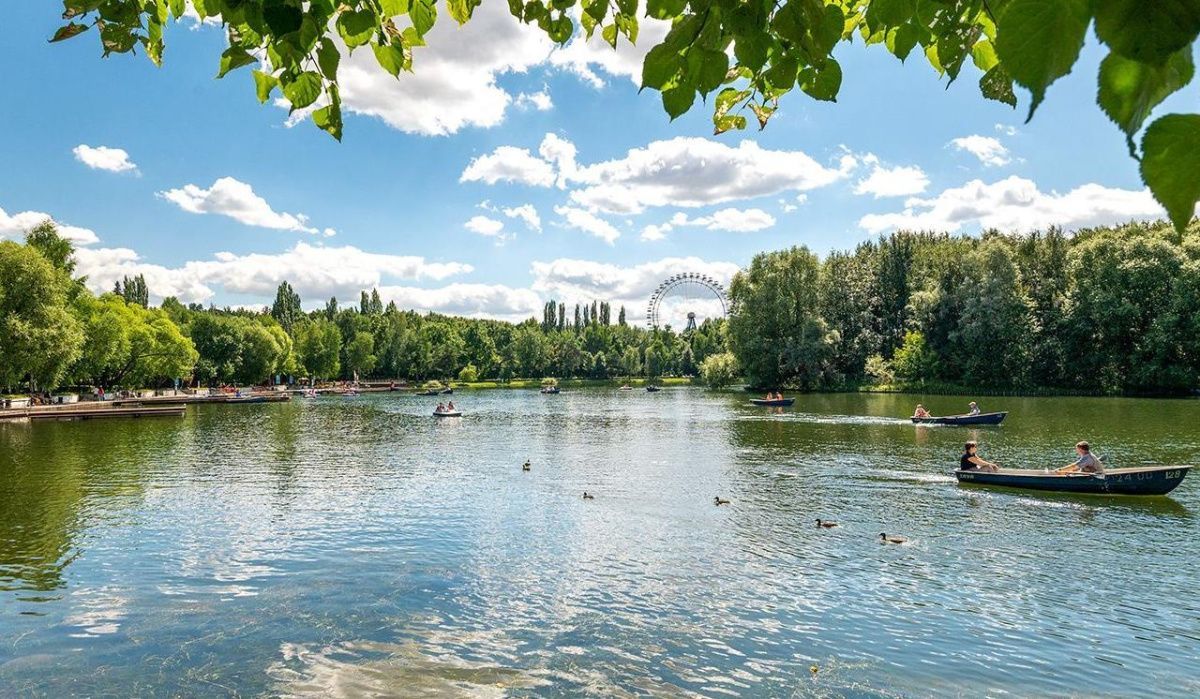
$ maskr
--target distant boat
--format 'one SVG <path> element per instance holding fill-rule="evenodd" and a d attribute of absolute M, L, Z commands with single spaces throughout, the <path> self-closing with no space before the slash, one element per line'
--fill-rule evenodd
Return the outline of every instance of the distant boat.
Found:
<path fill-rule="evenodd" d="M 915 424 L 928 424 L 957 426 L 974 425 L 999 425 L 1005 418 L 1008 412 L 993 412 L 971 415 L 958 415 L 937 417 L 933 416 L 921 418 L 912 416 L 911 421 Z"/>
<path fill-rule="evenodd" d="M 1186 465 L 1111 469 L 1102 474 L 1084 473 L 1059 474 L 1052 471 L 1005 469 L 994 472 L 972 470 L 968 471 L 956 470 L 955 475 L 960 484 L 1005 487 L 1032 490 L 1092 494 L 1133 495 L 1166 495 L 1180 484 L 1192 466 Z"/>
<path fill-rule="evenodd" d="M 428 389 L 417 394 L 423 396 L 435 396 L 440 394 L 442 392 L 438 389 Z"/>
<path fill-rule="evenodd" d="M 778 407 L 784 407 L 793 406 L 795 399 L 789 398 L 782 398 L 780 399 L 750 399 L 750 403 L 757 406 Z"/>
<path fill-rule="evenodd" d="M 660 387 L 653 385 L 647 385 L 646 387 L 646 391 L 649 392 L 657 392 L 661 390 Z"/>
<path fill-rule="evenodd" d="M 433 416 L 438 418 L 453 417 L 460 417 L 464 414 L 462 412 L 457 410 L 453 411 L 439 411 L 435 410 L 432 414 Z"/>
<path fill-rule="evenodd" d="M 540 393 L 545 394 L 560 394 L 560 389 L 556 386 L 548 386 L 540 388 Z"/>
<path fill-rule="evenodd" d="M 448 387 L 440 391 L 440 394 L 452 394 L 454 393 L 454 389 L 450 387 Z"/>
<path fill-rule="evenodd" d="M 267 398 L 263 396 L 230 396 L 225 398 L 222 402 L 227 403 L 260 403 L 267 402 Z"/>
<path fill-rule="evenodd" d="M 623 385 L 617 390 L 626 391 L 631 391 L 632 387 L 628 385 Z"/>

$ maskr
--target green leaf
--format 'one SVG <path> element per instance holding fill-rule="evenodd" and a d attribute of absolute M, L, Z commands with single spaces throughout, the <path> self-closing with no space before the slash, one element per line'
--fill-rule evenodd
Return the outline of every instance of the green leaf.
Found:
<path fill-rule="evenodd" d="M 301 109 L 309 106 L 315 102 L 321 94 L 322 86 L 321 76 L 317 72 L 306 71 L 289 81 L 284 80 L 282 88 L 284 95 L 292 105 L 292 110 Z"/>
<path fill-rule="evenodd" d="M 769 44 L 765 33 L 749 34 L 740 36 L 735 39 L 734 50 L 735 57 L 740 64 L 754 71 L 758 71 L 767 61 Z"/>
<path fill-rule="evenodd" d="M 617 27 L 615 23 L 602 27 L 601 35 L 605 42 L 615 49 L 617 44 Z"/>
<path fill-rule="evenodd" d="M 264 20 L 272 33 L 277 37 L 294 32 L 299 30 L 302 24 L 303 14 L 298 6 L 284 3 L 280 0 L 269 1 L 263 4 L 262 12 Z"/>
<path fill-rule="evenodd" d="M 1171 94 L 1188 84 L 1193 78 L 1194 70 L 1191 47 L 1187 47 L 1175 54 L 1162 66 L 1156 66 L 1128 59 L 1114 52 L 1104 59 L 1100 68 L 1098 102 L 1103 111 L 1125 132 L 1131 155 L 1135 154 L 1133 136 L 1155 107 Z"/>
<path fill-rule="evenodd" d="M 687 0 L 647 0 L 646 9 L 646 15 L 653 18 L 660 19 L 673 19 L 682 13 L 687 4 Z"/>
<path fill-rule="evenodd" d="M 801 89 L 807 94 L 816 99 L 826 101 L 835 101 L 842 81 L 842 72 L 840 66 L 836 60 L 829 58 L 819 67 L 815 66 L 808 66 L 800 72 L 798 80 Z"/>
<path fill-rule="evenodd" d="M 888 33 L 886 43 L 887 49 L 903 62 L 915 47 L 921 35 L 921 31 L 915 25 L 905 24 Z"/>
<path fill-rule="evenodd" d="M 410 6 L 409 0 L 379 0 L 384 16 L 389 18 L 407 14 Z"/>
<path fill-rule="evenodd" d="M 726 114 L 733 106 L 751 96 L 751 90 L 740 90 L 730 87 L 722 90 L 718 95 L 714 104 L 714 119 L 718 119 Z"/>
<path fill-rule="evenodd" d="M 480 6 L 481 0 L 447 0 L 447 8 L 451 16 L 457 23 L 461 25 L 467 22 L 471 17 L 475 8 Z"/>
<path fill-rule="evenodd" d="M 991 41 L 985 39 L 976 42 L 972 48 L 971 53 L 973 62 L 978 69 L 985 73 L 990 70 L 998 64 L 999 60 L 996 54 L 994 46 Z"/>
<path fill-rule="evenodd" d="M 336 140 L 341 141 L 343 130 L 340 95 L 336 87 L 331 85 L 329 90 L 330 104 L 314 111 L 312 117 L 314 122 L 318 127 L 332 135 Z"/>
<path fill-rule="evenodd" d="M 331 80 L 335 79 L 340 62 L 340 54 L 334 42 L 329 37 L 323 37 L 317 50 L 317 60 L 319 68 L 326 78 Z"/>
<path fill-rule="evenodd" d="M 1095 0 L 1096 34 L 1115 52 L 1129 59 L 1162 66 L 1177 51 L 1192 44 L 1200 32 L 1200 0 Z"/>
<path fill-rule="evenodd" d="M 339 34 L 351 50 L 370 41 L 378 26 L 376 15 L 368 9 L 354 12 L 342 12 L 338 17 L 336 24 Z"/>
<path fill-rule="evenodd" d="M 1079 55 L 1090 20 L 1090 0 L 1011 0 L 1002 11 L 998 22 L 996 48 L 1001 63 L 1016 82 L 1029 89 L 1032 94 L 1029 119 L 1044 97 L 1046 88 L 1060 77 L 1069 73 Z"/>
<path fill-rule="evenodd" d="M 259 70 L 253 70 L 253 76 L 256 88 L 256 94 L 260 102 L 265 104 L 269 100 L 271 92 L 279 85 L 278 79 L 271 75 Z"/>
<path fill-rule="evenodd" d="M 647 53 L 643 63 L 642 88 L 649 87 L 660 90 L 678 73 L 681 66 L 681 60 L 677 51 L 665 44 L 660 44 L 655 46 Z"/>
<path fill-rule="evenodd" d="M 718 135 L 730 130 L 745 130 L 747 123 L 746 117 L 739 115 L 726 115 L 714 120 L 714 135 Z"/>
<path fill-rule="evenodd" d="M 423 37 L 435 24 L 437 11 L 434 0 L 414 0 L 411 5 L 409 12 L 415 29 L 418 35 Z"/>
<path fill-rule="evenodd" d="M 1007 73 L 1002 65 L 996 65 L 983 76 L 979 82 L 981 92 L 985 98 L 1004 103 L 1016 108 L 1017 100 L 1012 87 L 1013 83 L 1012 78 Z"/>
<path fill-rule="evenodd" d="M 52 43 L 65 40 L 71 38 L 88 30 L 89 26 L 73 22 L 67 23 L 67 25 L 60 27 L 49 41 Z"/>
<path fill-rule="evenodd" d="M 1163 204 L 1177 230 L 1182 231 L 1194 215 L 1196 202 L 1200 199 L 1200 114 L 1170 114 L 1151 123 L 1143 137 L 1141 171 L 1142 177 L 1158 201 Z"/>
<path fill-rule="evenodd" d="M 702 94 L 706 95 L 717 88 L 723 83 L 729 68 L 728 57 L 724 52 L 696 47 L 690 50 L 687 55 L 688 74 L 691 82 L 695 84 L 697 90 Z"/>
<path fill-rule="evenodd" d="M 694 102 L 696 94 L 694 87 L 690 84 L 683 83 L 662 92 L 662 100 L 664 107 L 672 121 L 689 110 Z"/>
<path fill-rule="evenodd" d="M 223 52 L 221 56 L 217 78 L 221 78 L 232 70 L 250 64 L 255 63 L 256 59 L 244 49 L 239 46 L 232 46 Z"/>
<path fill-rule="evenodd" d="M 908 22 L 916 10 L 916 2 L 912 0 L 872 0 L 867 7 L 866 16 L 869 26 L 874 28 L 883 27 L 898 27 Z"/>
<path fill-rule="evenodd" d="M 382 45 L 372 42 L 372 49 L 379 65 L 394 77 L 398 77 L 400 71 L 409 69 L 412 61 L 398 40 L 391 43 Z"/>
<path fill-rule="evenodd" d="M 181 19 L 186 11 L 186 0 L 169 0 L 169 7 L 172 15 L 176 20 Z"/>

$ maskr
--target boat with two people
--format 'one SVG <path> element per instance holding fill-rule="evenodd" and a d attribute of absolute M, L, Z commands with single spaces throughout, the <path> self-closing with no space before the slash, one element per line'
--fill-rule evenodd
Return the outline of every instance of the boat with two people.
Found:
<path fill-rule="evenodd" d="M 540 389 L 540 394 L 555 395 L 561 392 L 558 386 L 545 386 Z"/>
<path fill-rule="evenodd" d="M 1179 485 L 1191 469 L 1192 465 L 1169 465 L 1149 464 L 1129 468 L 1105 469 L 1102 459 L 1093 455 L 1088 442 L 1079 442 L 1076 446 L 1077 461 L 1057 469 L 1007 469 L 978 457 L 976 442 L 967 442 L 966 449 L 954 474 L 959 484 L 1081 494 L 1142 496 L 1167 495 Z"/>
<path fill-rule="evenodd" d="M 461 417 L 463 413 L 455 407 L 453 401 L 449 401 L 447 404 L 439 403 L 433 412 L 433 416 L 438 418 L 455 417 Z"/>
<path fill-rule="evenodd" d="M 766 407 L 788 407 L 794 404 L 795 399 L 790 398 L 786 398 L 778 391 L 768 392 L 764 398 L 749 399 L 752 405 Z"/>
<path fill-rule="evenodd" d="M 968 413 L 945 416 L 937 416 L 933 415 L 919 403 L 910 419 L 913 424 L 960 426 L 1000 425 L 1007 415 L 1007 411 L 993 412 L 982 412 L 973 400 L 969 405 Z"/>

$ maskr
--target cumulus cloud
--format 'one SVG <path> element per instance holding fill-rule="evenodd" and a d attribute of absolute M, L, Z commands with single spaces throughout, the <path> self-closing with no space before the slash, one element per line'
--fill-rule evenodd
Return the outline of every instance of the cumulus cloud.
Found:
<path fill-rule="evenodd" d="M 877 198 L 912 195 L 924 192 L 930 181 L 921 168 L 914 166 L 898 166 L 888 167 L 882 164 L 876 156 L 869 154 L 862 159 L 864 163 L 871 166 L 869 174 L 857 183 L 854 192 L 860 195 L 869 194 Z"/>
<path fill-rule="evenodd" d="M 300 242 L 280 254 L 253 253 L 241 255 L 219 251 L 210 260 L 190 261 L 178 267 L 168 267 L 145 262 L 135 251 L 127 248 L 80 248 L 76 254 L 78 272 L 88 277 L 88 285 L 96 292 L 108 291 L 124 275 L 144 274 L 153 297 L 175 296 L 186 302 L 207 302 L 220 291 L 230 294 L 247 294 L 269 299 L 282 281 L 288 281 L 301 295 L 311 298 L 356 297 L 360 290 L 379 286 L 387 280 L 439 280 L 473 271 L 470 265 L 454 262 L 430 262 L 421 257 L 371 253 L 352 246 L 328 247 Z"/>
<path fill-rule="evenodd" d="M 467 230 L 482 236 L 496 239 L 497 244 L 501 244 L 509 239 L 511 236 L 504 232 L 504 222 L 482 215 L 475 215 L 463 225 Z"/>
<path fill-rule="evenodd" d="M 188 184 L 181 188 L 158 192 L 159 196 L 175 204 L 185 211 L 197 214 L 211 213 L 227 216 L 246 225 L 316 234 L 323 232 L 307 225 L 308 217 L 302 214 L 283 213 L 274 211 L 267 201 L 255 193 L 250 185 L 230 177 L 222 177 L 215 181 L 211 187 L 205 189 L 193 184 Z M 327 228 L 323 234 L 332 236 L 333 230 Z"/>
<path fill-rule="evenodd" d="M 953 139 L 949 144 L 959 150 L 969 153 L 979 159 L 984 166 L 1002 166 L 1008 164 L 1011 160 L 1008 150 L 997 138 L 975 134 Z"/>
<path fill-rule="evenodd" d="M 124 149 L 101 146 L 92 147 L 81 143 L 72 150 L 77 160 L 90 168 L 103 170 L 111 172 L 124 172 L 137 170 L 137 166 L 129 158 L 129 154 Z"/>
<path fill-rule="evenodd" d="M 532 109 L 538 111 L 548 111 L 553 108 L 553 103 L 548 89 L 544 89 L 535 93 L 520 93 L 516 99 L 515 103 L 518 108 L 527 109 Z"/>
<path fill-rule="evenodd" d="M 542 230 L 541 218 L 534 206 L 530 204 L 525 204 L 515 207 L 508 207 L 501 209 L 505 216 L 521 220 L 529 229 L 540 233 Z"/>
<path fill-rule="evenodd" d="M 1105 187 L 1094 183 L 1085 184 L 1063 194 L 1040 191 L 1033 181 L 1015 176 L 989 184 L 975 179 L 959 187 L 948 189 L 931 198 L 909 198 L 901 212 L 867 215 L 860 219 L 859 226 L 873 233 L 894 229 L 932 230 L 952 232 L 973 228 L 1025 232 L 1055 226 L 1073 228 L 1114 224 L 1136 219 L 1152 219 L 1164 216 L 1164 211 L 1147 190 L 1136 191 Z"/>
<path fill-rule="evenodd" d="M 378 118 L 390 127 L 406 133 L 425 135 L 449 135 L 468 127 L 489 128 L 502 122 L 509 107 L 518 99 L 497 83 L 503 75 L 524 73 L 547 59 L 555 45 L 540 29 L 514 20 L 505 3 L 489 2 L 476 7 L 471 21 L 461 26 L 447 17 L 438 22 L 426 37 L 428 45 L 414 49 L 412 73 L 402 72 L 397 79 L 381 69 L 369 47 L 360 47 L 351 54 L 344 45 L 339 46 L 342 56 L 339 72 L 339 84 L 345 112 Z"/>
<path fill-rule="evenodd" d="M 500 182 L 511 182 L 544 187 L 553 185 L 556 178 L 553 166 L 548 162 L 534 155 L 527 149 L 508 146 L 500 146 L 491 153 L 472 159 L 460 177 L 460 182 L 483 182 L 490 185 Z"/>
<path fill-rule="evenodd" d="M 565 226 L 580 230 L 603 240 L 611 246 L 616 239 L 620 237 L 620 231 L 607 221 L 587 210 L 570 206 L 555 206 L 554 211 L 563 217 Z"/>
<path fill-rule="evenodd" d="M 640 87 L 643 62 L 647 52 L 662 41 L 670 29 L 671 22 L 645 17 L 638 17 L 638 40 L 636 46 L 621 37 L 615 49 L 605 42 L 598 30 L 589 40 L 581 30 L 565 47 L 552 52 L 549 63 L 576 75 L 595 88 L 603 87 L 606 83 L 600 72 L 613 77 L 627 79 Z"/>
<path fill-rule="evenodd" d="M 393 301 L 401 309 L 412 309 L 422 312 L 433 312 L 471 317 L 484 317 L 516 322 L 535 316 L 542 306 L 544 300 L 531 290 L 499 285 L 456 283 L 437 288 L 425 288 L 406 286 L 379 286 L 380 297 L 385 302 Z"/>
<path fill-rule="evenodd" d="M 0 240 L 7 239 L 22 240 L 29 230 L 48 220 L 53 222 L 56 226 L 60 235 L 78 245 L 87 245 L 97 242 L 99 239 L 95 232 L 89 229 L 68 225 L 56 220 L 49 214 L 36 211 L 24 211 L 9 215 L 0 207 Z"/>
<path fill-rule="evenodd" d="M 764 210 L 756 208 L 746 209 L 726 208 L 714 212 L 709 215 L 692 218 L 682 212 L 678 212 L 666 223 L 646 226 L 641 233 L 641 239 L 645 241 L 654 241 L 664 239 L 669 232 L 680 227 L 700 227 L 710 230 L 742 233 L 762 230 L 775 225 L 776 219 Z"/>

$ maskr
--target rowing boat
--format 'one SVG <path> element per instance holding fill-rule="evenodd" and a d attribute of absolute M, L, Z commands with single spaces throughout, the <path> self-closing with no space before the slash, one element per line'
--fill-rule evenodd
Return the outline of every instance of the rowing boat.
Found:
<path fill-rule="evenodd" d="M 937 417 L 933 416 L 927 417 L 911 417 L 913 424 L 928 424 L 958 426 L 979 425 L 999 425 L 1005 418 L 1008 412 L 993 412 L 970 415 L 970 414 Z"/>
<path fill-rule="evenodd" d="M 750 399 L 750 403 L 757 406 L 777 407 L 782 407 L 793 406 L 795 399 L 787 398 L 781 399 Z"/>
<path fill-rule="evenodd" d="M 658 386 L 651 385 L 647 385 L 646 387 L 646 391 L 649 392 L 657 392 L 661 390 Z"/>
<path fill-rule="evenodd" d="M 435 411 L 433 412 L 433 416 L 441 418 L 444 417 L 462 417 L 462 411 Z"/>
<path fill-rule="evenodd" d="M 953 473 L 960 484 L 1007 487 L 1021 489 L 1078 493 L 1125 495 L 1165 495 L 1180 484 L 1192 466 L 1188 465 L 1169 465 L 1111 469 L 1102 474 L 1084 473 L 1072 473 L 1060 474 L 1053 471 L 1045 471 L 1014 469 L 1003 469 L 993 472 L 974 470 L 969 471 L 957 470 Z"/>

